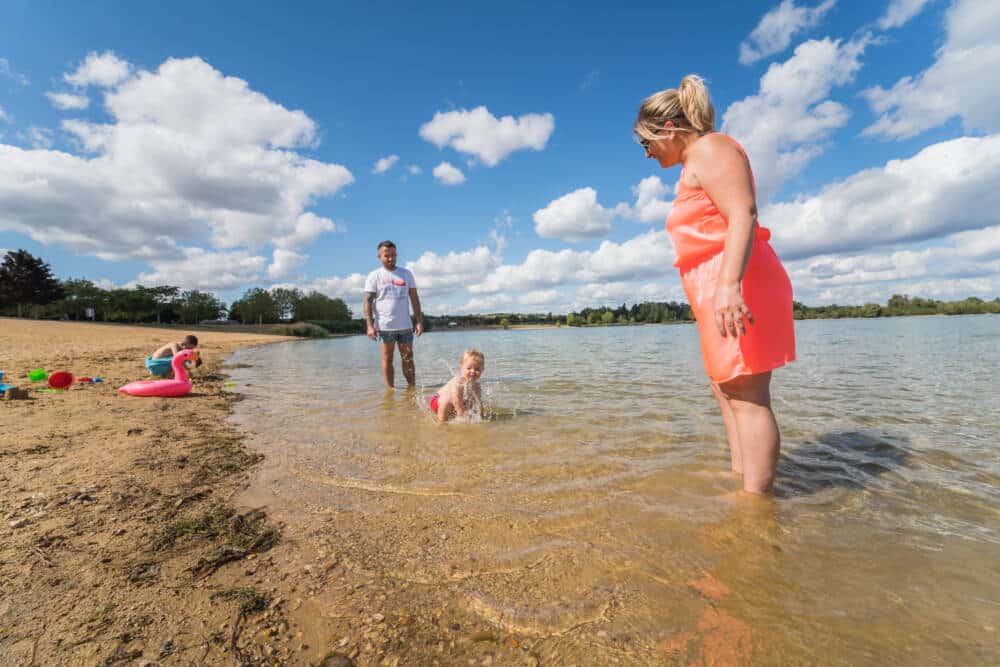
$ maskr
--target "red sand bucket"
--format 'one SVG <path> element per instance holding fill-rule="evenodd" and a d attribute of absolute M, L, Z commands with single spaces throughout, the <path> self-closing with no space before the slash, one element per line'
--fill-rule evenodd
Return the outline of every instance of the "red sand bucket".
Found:
<path fill-rule="evenodd" d="M 50 388 L 57 389 L 66 389 L 72 386 L 74 381 L 74 377 L 72 373 L 61 371 L 49 375 L 48 384 Z"/>

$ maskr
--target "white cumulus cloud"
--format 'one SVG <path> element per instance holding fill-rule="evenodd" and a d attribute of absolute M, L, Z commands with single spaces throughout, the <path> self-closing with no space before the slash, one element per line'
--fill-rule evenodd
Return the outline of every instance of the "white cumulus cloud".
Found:
<path fill-rule="evenodd" d="M 466 179 L 465 175 L 456 167 L 445 161 L 436 166 L 433 170 L 434 177 L 441 183 L 447 185 L 458 185 L 464 183 Z"/>
<path fill-rule="evenodd" d="M 67 110 L 86 109 L 89 105 L 89 98 L 85 95 L 80 95 L 69 93 L 46 92 L 45 94 L 55 108 L 62 110 Z"/>
<path fill-rule="evenodd" d="M 802 260 L 789 262 L 787 266 L 798 300 L 811 304 L 845 303 L 856 304 L 871 302 L 884 304 L 891 294 L 909 294 L 938 299 L 952 300 L 975 296 L 987 299 L 994 299 L 1000 288 L 1000 225 L 958 233 L 942 238 L 942 243 L 926 248 L 889 250 L 881 249 L 861 251 L 855 254 L 841 253 L 815 256 Z"/>
<path fill-rule="evenodd" d="M 865 170 L 826 186 L 817 194 L 767 206 L 760 213 L 761 222 L 774 230 L 774 244 L 783 258 L 793 259 L 838 252 L 859 251 L 882 245 L 926 240 L 962 231 L 992 227 L 1000 224 L 1000 165 L 1000 134 L 986 137 L 965 137 L 928 146 L 910 158 L 889 161 L 884 167 Z"/>
<path fill-rule="evenodd" d="M 653 175 L 643 179 L 639 184 L 633 187 L 632 191 L 636 198 L 635 204 L 631 206 L 621 204 L 616 210 L 624 217 L 628 217 L 644 223 L 664 222 L 672 207 L 672 202 L 667 200 L 667 196 L 671 193 L 670 188 L 657 176 Z"/>
<path fill-rule="evenodd" d="M 292 251 L 279 248 L 275 248 L 273 252 L 271 264 L 267 268 L 267 274 L 270 279 L 275 280 L 279 280 L 291 278 L 296 270 L 300 268 L 309 257 L 306 255 L 297 253 Z"/>
<path fill-rule="evenodd" d="M 475 157 L 488 166 L 493 167 L 515 151 L 531 149 L 538 151 L 544 149 L 554 129 L 554 116 L 550 113 L 539 114 L 531 113 L 517 117 L 505 116 L 498 118 L 492 115 L 484 105 L 471 110 L 464 109 L 446 112 L 437 112 L 432 119 L 420 128 L 419 133 L 422 138 L 440 148 L 448 146 L 458 151 Z"/>
<path fill-rule="evenodd" d="M 878 21 L 879 28 L 886 30 L 901 27 L 919 13 L 930 0 L 890 0 L 889 4 L 884 15 Z"/>
<path fill-rule="evenodd" d="M 503 264 L 478 283 L 469 285 L 469 291 L 478 294 L 487 294 L 505 291 L 528 291 L 589 282 L 645 279 L 649 280 L 676 272 L 672 265 L 674 257 L 673 248 L 665 231 L 650 231 L 621 243 L 605 241 L 595 251 L 577 251 L 566 249 L 554 252 L 538 249 L 531 251 L 521 264 Z"/>
<path fill-rule="evenodd" d="M 440 294 L 463 290 L 469 285 L 481 282 L 499 263 L 499 256 L 495 254 L 484 244 L 469 251 L 459 252 L 450 252 L 444 256 L 433 252 L 426 252 L 415 261 L 406 263 L 406 268 L 413 272 L 422 294 Z"/>
<path fill-rule="evenodd" d="M 266 257 L 250 254 L 242 250 L 217 252 L 192 247 L 184 249 L 179 257 L 168 259 L 156 259 L 150 262 L 154 270 L 141 273 L 136 280 L 137 284 L 156 285 L 170 284 L 178 286 L 184 289 L 221 290 L 241 288 L 258 280 L 261 273 L 267 265 Z"/>
<path fill-rule="evenodd" d="M 272 240 L 276 246 L 286 249 L 306 247 L 313 244 L 321 234 L 339 230 L 334 222 L 328 219 L 309 212 L 305 212 L 297 217 L 292 228 L 288 234 Z"/>
<path fill-rule="evenodd" d="M 54 139 L 54 133 L 51 129 L 32 126 L 26 130 L 26 137 L 30 145 L 34 148 L 48 149 L 53 145 Z"/>
<path fill-rule="evenodd" d="M 79 87 L 95 86 L 109 88 L 114 86 L 128 77 L 132 66 L 126 61 L 121 59 L 110 50 L 101 54 L 90 52 L 73 73 L 64 74 L 64 80 L 72 85 Z"/>
<path fill-rule="evenodd" d="M 535 230 L 538 235 L 545 238 L 555 238 L 567 241 L 580 241 L 607 235 L 611 231 L 615 210 L 603 208 L 598 202 L 596 190 L 590 187 L 584 187 L 552 201 L 546 207 L 535 212 L 533 216 L 535 223 Z"/>
<path fill-rule="evenodd" d="M 783 0 L 780 4 L 767 12 L 747 38 L 741 43 L 739 60 L 741 64 L 747 65 L 787 49 L 795 35 L 817 25 L 835 4 L 837 0 L 827 0 L 814 7 L 798 7 L 793 0 Z"/>
<path fill-rule="evenodd" d="M 399 159 L 399 155 L 388 155 L 390 156 L 383 157 L 377 160 L 372 170 L 372 174 L 380 174 L 389 170 Z"/>
<path fill-rule="evenodd" d="M 723 130 L 741 142 L 750 156 L 757 182 L 758 201 L 765 202 L 790 178 L 798 174 L 808 162 L 823 153 L 823 143 L 834 130 L 846 125 L 849 115 L 847 106 L 827 98 L 833 87 L 849 83 L 861 66 L 860 58 L 872 40 L 868 35 L 853 41 L 845 42 L 829 39 L 813 40 L 800 44 L 787 61 L 771 65 L 761 79 L 758 93 L 730 105 L 723 117 Z"/>
<path fill-rule="evenodd" d="M 523 293 L 519 295 L 517 299 L 518 303 L 528 306 L 544 306 L 558 301 L 564 298 L 561 291 L 549 289 L 551 290 L 536 290 Z"/>
<path fill-rule="evenodd" d="M 448 314 L 465 314 L 469 313 L 478 314 L 496 312 L 499 310 L 507 311 L 514 302 L 513 298 L 506 294 L 495 294 L 487 296 L 478 296 L 470 298 L 465 304 L 454 310 L 450 310 Z"/>
<path fill-rule="evenodd" d="M 942 124 L 954 117 L 961 118 L 966 130 L 1000 131 L 1000 79 L 995 75 L 1000 68 L 1000 2 L 976 0 L 957 0 L 947 13 L 945 42 L 937 53 L 935 62 L 927 69 L 915 76 L 904 77 L 889 89 L 874 86 L 864 93 L 875 112 L 881 115 L 876 122 L 864 130 L 863 134 L 891 139 L 905 139 Z"/>
<path fill-rule="evenodd" d="M 154 71 L 137 71 L 103 95 L 110 122 L 96 123 L 69 118 L 61 125 L 86 155 L 47 150 L 27 150 L 0 143 L 0 229 L 23 233 L 40 242 L 60 244 L 76 252 L 112 259 L 167 260 L 190 259 L 184 245 L 208 243 L 219 249 L 246 249 L 250 254 L 269 244 L 292 250 L 315 241 L 318 235 L 336 228 L 333 223 L 306 210 L 319 198 L 333 194 L 354 180 L 345 167 L 308 158 L 296 150 L 316 146 L 316 125 L 304 112 L 289 110 L 250 88 L 246 81 L 224 75 L 199 58 L 168 59 Z"/>

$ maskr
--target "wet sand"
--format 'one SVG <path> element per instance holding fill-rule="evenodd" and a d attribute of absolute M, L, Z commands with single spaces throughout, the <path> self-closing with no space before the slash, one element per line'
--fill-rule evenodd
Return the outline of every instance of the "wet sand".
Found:
<path fill-rule="evenodd" d="M 962 339 L 968 359 L 987 358 L 994 331 L 991 320 L 872 322 L 867 334 L 855 323 L 820 322 L 804 325 L 805 362 L 784 370 L 774 388 L 784 435 L 775 499 L 752 503 L 736 491 L 720 417 L 705 382 L 691 327 L 610 327 L 421 337 L 416 354 L 418 389 L 387 392 L 381 385 L 377 345 L 361 337 L 239 350 L 230 374 L 245 399 L 234 407 L 233 421 L 246 431 L 248 446 L 266 456 L 242 500 L 283 524 L 283 543 L 274 549 L 295 588 L 288 614 L 314 646 L 342 646 L 362 664 L 483 664 L 646 665 L 679 664 L 992 664 L 999 653 L 990 631 L 995 616 L 996 470 L 981 454 L 996 451 L 986 374 L 955 382 L 968 361 L 956 353 L 929 367 L 923 349 L 930 341 Z M 483 396 L 498 418 L 479 424 L 438 424 L 427 415 L 426 401 L 453 371 L 460 350 L 471 345 L 488 354 Z M 884 374 L 937 381 L 952 391 L 892 392 L 878 380 Z M 904 356 L 892 356 L 897 335 L 909 332 Z"/>
<path fill-rule="evenodd" d="M 0 665 L 101 664 L 172 665 L 284 664 L 297 665 L 502 664 L 536 665 L 541 662 L 520 635 L 475 618 L 422 586 L 414 586 L 384 570 L 381 554 L 421 544 L 395 544 L 403 535 L 372 525 L 362 532 L 334 517 L 320 524 L 275 520 L 252 485 L 264 456 L 248 448 L 226 418 L 240 396 L 226 387 L 225 355 L 241 347 L 290 340 L 279 336 L 197 332 L 204 365 L 193 373 L 196 387 L 189 397 L 177 399 L 126 397 L 115 388 L 145 375 L 142 358 L 157 346 L 184 335 L 175 329 L 0 319 L 0 367 L 7 383 L 31 389 L 29 400 L 0 401 L 0 661 Z M 104 383 L 80 385 L 62 393 L 42 393 L 45 383 L 29 383 L 26 372 L 38 367 L 103 378 Z"/>

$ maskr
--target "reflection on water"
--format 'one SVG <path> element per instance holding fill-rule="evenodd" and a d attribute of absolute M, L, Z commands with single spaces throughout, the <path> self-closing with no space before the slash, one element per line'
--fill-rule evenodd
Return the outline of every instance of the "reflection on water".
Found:
<path fill-rule="evenodd" d="M 238 352 L 232 374 L 246 397 L 235 417 L 268 456 L 257 488 L 273 495 L 269 503 L 303 525 L 327 526 L 333 516 L 345 567 L 378 570 L 454 604 L 499 629 L 534 638 L 541 659 L 580 664 L 634 663 L 935 664 L 996 663 L 1000 655 L 995 629 L 1000 603 L 998 404 L 993 384 L 999 371 L 1000 317 L 972 317 L 798 322 L 799 362 L 774 374 L 775 408 L 784 438 L 774 500 L 746 503 L 734 496 L 724 432 L 701 368 L 696 331 L 691 326 L 434 333 L 416 342 L 418 390 L 386 392 L 381 384 L 377 347 L 362 337 L 271 346 Z M 478 424 L 437 425 L 424 407 L 469 345 L 485 351 L 484 393 L 499 418 Z"/>

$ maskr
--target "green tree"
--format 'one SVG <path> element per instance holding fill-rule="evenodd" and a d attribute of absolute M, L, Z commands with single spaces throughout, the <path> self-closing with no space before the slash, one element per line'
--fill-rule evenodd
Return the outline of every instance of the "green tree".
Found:
<path fill-rule="evenodd" d="M 893 294 L 887 302 L 887 308 L 899 311 L 905 311 L 908 307 L 910 303 L 909 297 L 905 295 Z"/>
<path fill-rule="evenodd" d="M 333 299 L 317 291 L 313 291 L 301 298 L 296 305 L 295 319 L 302 321 L 343 321 L 352 319 L 352 314 L 350 309 L 343 300 L 339 298 Z"/>
<path fill-rule="evenodd" d="M 279 307 L 271 294 L 263 288 L 257 287 L 248 290 L 239 301 L 233 304 L 234 313 L 231 313 L 231 317 L 235 317 L 244 323 L 250 324 L 257 323 L 274 323 L 278 321 L 280 316 Z"/>
<path fill-rule="evenodd" d="M 279 319 L 284 320 L 300 320 L 304 319 L 298 312 L 298 305 L 303 297 L 303 293 L 296 288 L 287 288 L 278 287 L 270 289 L 270 294 L 274 300 L 278 307 Z"/>
<path fill-rule="evenodd" d="M 601 316 L 601 323 L 607 325 L 613 323 L 615 318 L 613 311 L 608 310 L 603 312 Z"/>
<path fill-rule="evenodd" d="M 62 282 L 64 297 L 58 304 L 60 310 L 68 315 L 73 319 L 87 319 L 87 309 L 94 309 L 94 319 L 103 319 L 103 315 L 108 303 L 108 292 L 87 279 L 68 279 Z"/>
<path fill-rule="evenodd" d="M 131 289 L 123 288 L 115 289 L 108 292 L 108 299 L 109 303 L 107 319 L 114 321 L 125 321 L 132 322 L 151 321 L 155 317 L 158 306 L 153 293 L 142 285 L 138 285 Z"/>
<path fill-rule="evenodd" d="M 213 294 L 196 290 L 190 290 L 183 293 L 177 301 L 178 313 L 184 323 L 196 323 L 203 320 L 217 319 L 225 308 L 224 304 Z"/>
<path fill-rule="evenodd" d="M 143 288 L 139 285 L 138 289 L 145 289 L 153 304 L 156 316 L 156 322 L 161 324 L 161 318 L 164 308 L 173 304 L 180 293 L 180 288 L 175 286 L 158 286 L 147 288 Z"/>
<path fill-rule="evenodd" d="M 881 315 L 881 305 L 874 303 L 867 303 L 860 307 L 858 315 L 865 318 L 878 317 Z"/>
<path fill-rule="evenodd" d="M 58 280 L 54 277 L 48 264 L 21 249 L 7 252 L 0 267 L 0 307 L 8 305 L 16 306 L 17 316 L 21 318 L 24 305 L 46 305 L 63 297 L 63 290 Z"/>

